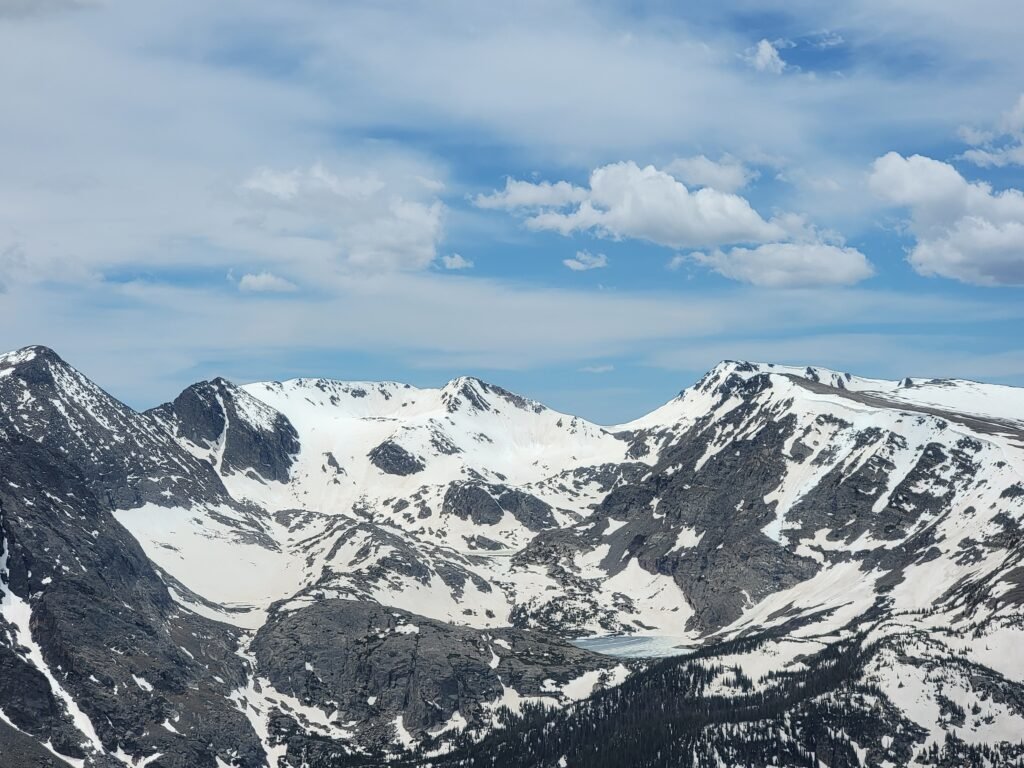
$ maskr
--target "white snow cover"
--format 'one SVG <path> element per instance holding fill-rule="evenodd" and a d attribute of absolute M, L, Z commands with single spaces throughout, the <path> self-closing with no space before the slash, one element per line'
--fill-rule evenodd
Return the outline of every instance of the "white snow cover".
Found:
<path fill-rule="evenodd" d="M 722 363 L 673 401 L 637 421 L 607 429 L 555 411 L 472 378 L 457 379 L 438 389 L 420 389 L 396 383 L 342 382 L 311 378 L 242 386 L 245 418 L 267 427 L 282 413 L 298 431 L 301 447 L 287 483 L 268 482 L 236 473 L 223 477 L 230 492 L 271 512 L 300 509 L 309 513 L 302 524 L 285 523 L 268 514 L 259 524 L 276 545 L 270 548 L 244 535 L 242 520 L 235 528 L 231 510 L 221 509 L 216 519 L 203 511 L 150 507 L 118 513 L 118 519 L 141 540 L 149 556 L 193 591 L 230 609 L 216 617 L 254 629 L 271 602 L 298 594 L 329 567 L 334 575 L 319 592 L 291 600 L 289 606 L 330 596 L 371 599 L 439 619 L 485 627 L 503 625 L 515 604 L 557 602 L 561 588 L 542 567 L 514 566 L 510 557 L 536 535 L 508 512 L 494 526 L 440 514 L 448 485 L 473 477 L 496 486 L 519 488 L 550 504 L 557 524 L 564 527 L 587 517 L 603 495 L 591 482 L 573 482 L 569 473 L 589 467 L 625 462 L 629 441 L 615 433 L 642 430 L 655 450 L 646 460 L 655 463 L 660 449 L 703 417 L 714 438 L 698 465 L 746 434 L 717 426 L 742 400 L 717 389 L 730 377 L 771 376 L 771 387 L 759 398 L 777 419 L 786 413 L 797 414 L 802 443 L 812 446 L 812 456 L 803 462 L 788 459 L 780 485 L 763 498 L 776 513 L 763 532 L 783 546 L 788 545 L 789 513 L 802 497 L 836 467 L 848 474 L 871 455 L 883 457 L 896 466 L 875 510 L 881 510 L 896 484 L 917 464 L 924 444 L 980 437 L 993 461 L 1008 459 L 1004 488 L 1021 468 L 1018 454 L 1005 440 L 915 409 L 972 405 L 975 412 L 1007 419 L 1015 412 L 1019 390 L 967 382 L 889 381 L 862 378 L 824 369 L 748 363 Z M 623 619 L 649 627 L 644 634 L 679 636 L 692 610 L 670 577 L 651 575 L 632 561 L 616 576 L 608 579 L 600 549 L 577 557 L 579 574 L 601 581 L 595 601 L 613 611 L 614 593 L 629 594 L 637 610 Z M 855 615 L 873 596 L 873 580 L 840 567 L 823 569 L 813 580 L 750 607 L 737 627 L 760 623 L 795 597 L 795 605 L 812 607 L 824 599 L 840 602 L 834 620 Z M 492 586 L 482 593 L 472 578 L 458 595 L 436 573 L 425 583 L 396 573 L 369 590 L 357 578 L 397 551 L 381 534 L 359 526 L 366 519 L 405 542 L 438 568 L 454 563 Z M 937 580 L 932 572 L 948 560 L 911 569 L 894 595 L 901 605 L 919 605 L 934 598 L 937 585 L 947 586 L 970 569 L 947 569 Z M 371 462 L 369 452 L 389 440 L 422 462 L 423 470 L 404 476 L 386 474 Z M 822 532 L 796 545 L 798 553 L 821 562 L 826 552 L 851 546 Z M 902 444 L 854 447 L 852 435 L 873 426 L 901 435 Z M 684 526 L 676 532 L 676 552 L 699 546 L 705 533 Z M 476 535 L 498 543 L 497 551 L 470 548 Z M 630 521 L 617 518 L 604 527 L 603 536 L 612 536 Z M 845 392 L 884 398 L 890 406 L 846 397 Z M 811 391 L 798 381 L 820 382 L 841 390 Z M 341 533 L 352 529 L 343 543 L 326 556 Z M 839 431 L 835 418 L 853 424 L 854 430 Z M 864 539 L 854 546 L 877 546 Z M 211 611 L 191 601 L 193 610 Z M 982 488 L 976 501 L 989 498 Z"/>
<path fill-rule="evenodd" d="M 627 452 L 637 439 L 652 450 L 640 460 L 652 466 L 687 429 L 700 429 L 710 440 L 697 468 L 759 432 L 767 422 L 792 418 L 797 428 L 782 450 L 784 471 L 762 500 L 772 512 L 762 530 L 767 538 L 820 566 L 813 577 L 774 594 L 746 594 L 743 615 L 715 635 L 723 639 L 782 624 L 797 614 L 827 614 L 752 652 L 719 659 L 762 684 L 768 671 L 799 666 L 798 658 L 838 639 L 878 598 L 877 580 L 888 573 L 834 555 L 896 548 L 901 542 L 822 529 L 801 533 L 800 502 L 830 474 L 848 477 L 871 461 L 884 462 L 888 473 L 871 513 L 886 511 L 899 484 L 917 467 L 929 445 L 940 446 L 945 456 L 913 491 L 943 501 L 942 514 L 921 516 L 905 535 L 929 533 L 935 554 L 906 566 L 886 593 L 895 619 L 876 630 L 883 639 L 921 632 L 930 637 L 962 620 L 951 602 L 926 618 L 917 612 L 933 608 L 957 584 L 986 583 L 995 597 L 1010 589 L 1012 563 L 960 556 L 974 539 L 1000 531 L 999 514 L 1024 520 L 1024 504 L 1000 497 L 1003 491 L 1024 477 L 1024 448 L 1016 426 L 1024 423 L 1024 390 L 957 380 L 876 380 L 823 369 L 748 363 L 722 363 L 673 401 L 634 422 L 606 428 L 552 410 L 472 378 L 457 379 L 436 390 L 398 384 L 305 379 L 244 385 L 239 407 L 246 421 L 269 430 L 280 413 L 295 426 L 301 447 L 286 483 L 272 482 L 238 473 L 223 476 L 228 492 L 259 510 L 145 507 L 117 512 L 117 519 L 141 542 L 148 556 L 190 591 L 222 607 L 221 611 L 180 592 L 174 596 L 189 609 L 254 630 L 261 625 L 271 604 L 282 599 L 284 611 L 329 597 L 367 599 L 429 617 L 483 628 L 507 625 L 516 606 L 571 615 L 581 602 L 635 630 L 632 637 L 607 638 L 597 615 L 575 628 L 594 637 L 582 644 L 628 657 L 684 653 L 701 639 L 685 627 L 695 611 L 671 576 L 648 572 L 634 556 L 608 563 L 613 544 L 629 532 L 632 517 L 592 518 L 593 509 L 621 479 L 606 485 L 587 475 L 594 468 L 637 461 Z M 508 511 L 493 525 L 441 513 L 449 485 L 469 481 L 484 485 L 494 498 L 505 488 L 521 490 L 551 505 L 555 526 L 593 539 L 561 563 L 587 586 L 575 594 L 550 568 L 513 559 L 538 534 Z M 977 639 L 966 632 L 946 640 L 962 655 L 1018 681 L 1024 678 L 1014 650 L 1022 639 L 1011 608 L 982 604 L 972 618 L 993 621 Z M 935 691 L 939 683 L 968 690 L 969 680 L 930 678 L 894 665 L 895 673 L 869 669 L 888 690 L 904 683 L 894 700 L 937 739 Z M 282 697 L 263 685 L 236 692 L 235 699 L 259 730 Z M 998 739 L 1024 726 L 1012 713 L 991 705 L 965 737 Z M 407 475 L 386 474 L 368 456 L 386 441 L 399 446 L 423 465 Z M 671 555 L 685 558 L 705 544 L 706 531 L 681 524 L 670 532 Z M 595 682 L 587 675 L 536 700 L 554 703 L 589 695 Z M 769 386 L 744 399 L 719 388 L 733 376 L 743 379 L 766 375 Z M 975 481 L 959 479 L 951 456 L 969 440 L 971 461 L 983 468 Z M 429 572 L 425 579 L 410 577 L 386 565 L 412 551 Z M 520 707 L 525 698 L 508 686 L 494 706 Z M 341 733 L 329 713 L 309 713 L 324 733 Z M 635 512 L 665 521 L 665 504 L 656 499 Z M 441 576 L 448 568 L 469 576 L 457 591 Z M 393 725 L 400 744 L 412 738 L 399 717 Z M 67 386 L 87 400 L 96 394 L 72 380 Z M 494 640 L 491 665 L 500 672 L 503 663 Z M 474 537 L 489 539 L 497 549 L 480 548 Z M 661 470 L 667 475 L 695 468 L 678 466 Z M 394 631 L 416 633 L 415 622 Z M 752 416 L 735 409 L 753 403 Z M 745 414 L 735 427 L 726 417 Z"/>

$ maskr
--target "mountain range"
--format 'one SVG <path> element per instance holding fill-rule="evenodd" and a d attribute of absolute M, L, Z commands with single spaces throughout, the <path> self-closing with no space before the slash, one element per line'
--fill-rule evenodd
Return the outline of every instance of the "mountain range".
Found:
<path fill-rule="evenodd" d="M 724 361 L 655 412 L 624 425 L 600 426 L 468 376 L 431 390 L 401 384 L 305 379 L 237 385 L 220 378 L 194 384 L 167 403 L 141 413 L 116 400 L 46 347 L 29 347 L 0 356 L 0 767 L 165 768 L 380 766 L 773 766 L 1024 765 L 1024 390 L 963 380 L 875 380 L 818 368 Z"/>

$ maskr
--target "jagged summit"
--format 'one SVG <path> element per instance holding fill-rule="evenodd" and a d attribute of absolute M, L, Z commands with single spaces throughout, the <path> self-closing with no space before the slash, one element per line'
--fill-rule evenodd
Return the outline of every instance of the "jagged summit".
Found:
<path fill-rule="evenodd" d="M 481 411 L 489 411 L 500 407 L 504 403 L 518 409 L 538 414 L 550 409 L 540 403 L 474 377 L 464 376 L 451 380 L 441 390 L 442 400 L 449 411 L 454 411 L 464 406 Z"/>
<path fill-rule="evenodd" d="M 179 448 L 161 426 L 113 397 L 47 347 L 32 345 L 0 357 L 0 426 L 5 432 L 25 437 L 62 456 L 79 469 L 95 492 L 113 508 L 136 507 L 148 502 L 161 504 L 182 503 L 202 497 L 226 499 L 226 493 L 218 477 L 210 468 Z"/>
<path fill-rule="evenodd" d="M 298 438 L 294 428 L 285 416 L 227 380 L 218 377 L 189 386 L 172 402 L 150 410 L 147 414 L 162 424 L 189 452 L 210 462 L 221 474 L 252 473 L 266 480 L 287 482 L 289 470 L 299 449 Z"/>
<path fill-rule="evenodd" d="M 54 383 L 54 375 L 66 378 L 71 377 L 85 381 L 85 377 L 50 348 L 42 345 L 31 345 L 0 355 L 0 377 L 15 375 L 34 384 Z"/>
<path fill-rule="evenodd" d="M 0 367 L 10 367 L 29 362 L 37 358 L 43 358 L 60 359 L 56 352 L 50 348 L 42 345 L 29 345 L 18 349 L 0 354 Z"/>

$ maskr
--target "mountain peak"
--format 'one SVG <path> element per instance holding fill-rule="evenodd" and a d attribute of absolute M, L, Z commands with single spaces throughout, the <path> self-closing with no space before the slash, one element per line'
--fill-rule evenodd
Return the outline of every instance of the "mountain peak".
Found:
<path fill-rule="evenodd" d="M 697 383 L 694 388 L 702 392 L 710 393 L 718 388 L 732 376 L 748 379 L 758 375 L 773 374 L 807 381 L 841 390 L 888 391 L 898 386 L 909 387 L 916 381 L 909 378 L 896 382 L 854 376 L 849 373 L 815 365 L 793 365 L 747 361 L 723 360 L 712 368 Z M 688 390 L 680 392 L 680 397 L 684 397 Z"/>
<path fill-rule="evenodd" d="M 449 413 L 457 411 L 463 403 L 467 403 L 470 408 L 477 411 L 493 411 L 495 398 L 502 400 L 521 410 L 529 410 L 539 414 L 547 408 L 535 401 L 473 376 L 462 376 L 448 382 L 441 390 L 442 399 Z"/>
<path fill-rule="evenodd" d="M 232 391 L 238 389 L 237 386 L 230 381 L 222 377 L 219 376 L 204 382 L 218 389 Z"/>
<path fill-rule="evenodd" d="M 48 364 L 68 365 L 53 349 L 42 345 L 31 345 L 0 355 L 0 375 L 4 375 L 4 371 L 9 371 L 13 369 L 31 365 Z"/>
<path fill-rule="evenodd" d="M 48 392 L 47 397 L 56 396 L 65 401 L 106 400 L 110 397 L 83 374 L 57 354 L 53 349 L 40 345 L 30 345 L 0 356 L 0 380 L 10 376 L 18 380 L 25 391 L 36 393 Z"/>

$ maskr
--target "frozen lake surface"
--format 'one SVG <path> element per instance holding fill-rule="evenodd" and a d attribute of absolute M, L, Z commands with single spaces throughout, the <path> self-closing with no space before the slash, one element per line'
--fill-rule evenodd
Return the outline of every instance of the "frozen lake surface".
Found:
<path fill-rule="evenodd" d="M 687 654 L 694 647 L 692 638 L 681 636 L 639 636 L 619 635 L 578 639 L 573 643 L 583 649 L 618 657 L 631 658 L 659 658 Z"/>

